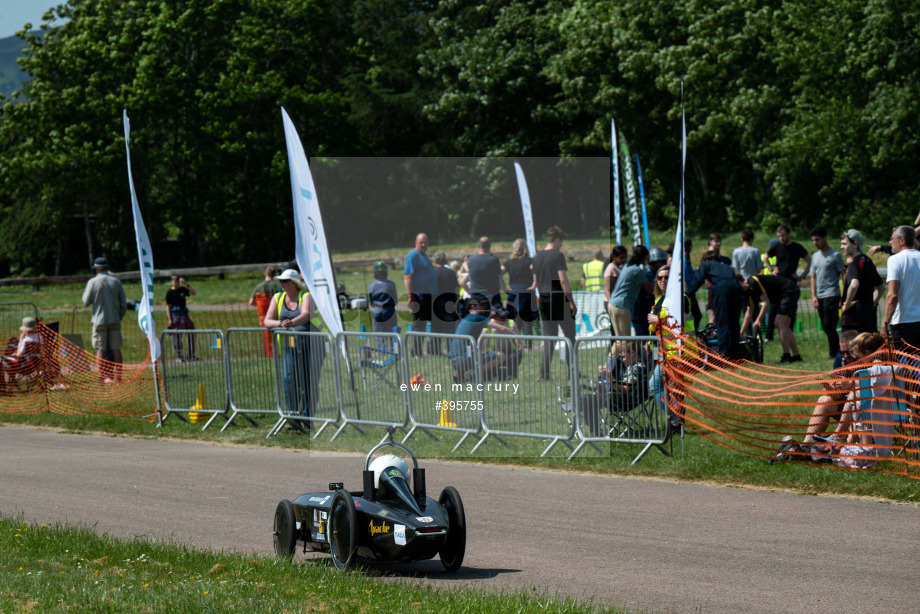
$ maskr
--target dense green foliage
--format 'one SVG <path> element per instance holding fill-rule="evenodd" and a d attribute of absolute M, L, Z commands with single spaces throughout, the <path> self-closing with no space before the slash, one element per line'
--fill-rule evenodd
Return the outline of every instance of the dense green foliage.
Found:
<path fill-rule="evenodd" d="M 855 226 L 870 230 L 913 219 L 920 190 L 912 172 L 920 150 L 917 119 L 920 103 L 920 5 L 902 0 L 766 0 L 676 0 L 672 2 L 558 0 L 68 0 L 38 34 L 19 33 L 29 46 L 20 66 L 33 77 L 0 113 L 0 268 L 16 274 L 67 272 L 87 267 L 92 256 L 104 253 L 129 267 L 135 259 L 120 111 L 127 109 L 132 121 L 132 163 L 142 209 L 161 266 L 288 259 L 293 246 L 287 161 L 278 106 L 284 105 L 299 129 L 309 156 L 604 156 L 609 150 L 610 116 L 642 158 L 651 225 L 662 230 L 673 225 L 680 182 L 680 86 L 684 79 L 688 137 L 688 224 L 695 233 L 771 227 L 783 220 L 800 229 L 822 223 L 833 229 Z M 387 176 L 347 215 L 325 214 L 332 247 L 343 250 L 412 241 L 417 223 L 395 232 L 377 232 Z M 421 223 L 441 242 L 475 236 L 487 215 L 472 197 L 462 209 L 431 194 Z M 393 218 L 417 221 L 411 206 Z M 577 231 L 594 234 L 596 227 L 581 219 Z"/>

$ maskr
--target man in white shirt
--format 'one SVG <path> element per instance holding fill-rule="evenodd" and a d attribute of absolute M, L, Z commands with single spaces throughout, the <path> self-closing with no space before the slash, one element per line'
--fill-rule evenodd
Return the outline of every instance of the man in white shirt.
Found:
<path fill-rule="evenodd" d="M 911 226 L 899 226 L 894 228 L 889 242 L 892 248 L 892 254 L 887 263 L 887 275 L 888 293 L 886 301 L 886 307 L 881 329 L 881 334 L 892 341 L 895 349 L 902 349 L 906 343 L 916 350 L 920 348 L 920 252 L 914 249 L 915 231 Z"/>

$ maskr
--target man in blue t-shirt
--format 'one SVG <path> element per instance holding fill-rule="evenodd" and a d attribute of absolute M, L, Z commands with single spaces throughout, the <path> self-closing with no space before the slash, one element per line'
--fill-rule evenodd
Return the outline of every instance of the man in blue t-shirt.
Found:
<path fill-rule="evenodd" d="M 415 248 L 408 253 L 404 265 L 404 281 L 408 306 L 412 314 L 412 324 L 413 330 L 425 332 L 426 327 L 425 323 L 431 322 L 432 316 L 433 297 L 437 292 L 437 280 L 435 270 L 430 258 L 427 253 L 429 241 L 426 233 L 419 233 L 415 240 Z M 421 347 L 409 347 L 410 354 L 417 355 L 421 354 Z"/>

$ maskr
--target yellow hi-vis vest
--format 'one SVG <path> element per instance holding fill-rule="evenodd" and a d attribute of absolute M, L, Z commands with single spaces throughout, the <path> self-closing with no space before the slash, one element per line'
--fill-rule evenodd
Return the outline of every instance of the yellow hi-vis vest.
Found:
<path fill-rule="evenodd" d="M 689 336 L 688 343 L 682 347 L 693 356 L 698 356 L 696 337 L 691 333 L 695 333 L 695 324 L 692 316 L 687 308 L 689 305 L 689 299 L 684 294 L 684 307 L 685 309 L 683 325 L 683 333 Z M 662 304 L 664 297 L 663 295 L 656 300 L 651 313 L 657 313 L 660 320 L 665 320 L 668 315 L 667 310 Z M 666 335 L 664 339 L 665 345 L 665 350 L 669 355 L 673 355 L 678 349 L 677 344 L 673 341 L 668 339 L 673 339 L 672 335 Z M 657 333 L 655 325 L 649 324 L 649 334 L 654 335 Z"/>
<path fill-rule="evenodd" d="M 603 274 L 605 267 L 604 262 L 597 260 L 593 260 L 583 265 L 583 272 L 585 280 L 584 290 L 593 291 L 598 291 L 604 289 L 603 278 Z"/>
<path fill-rule="evenodd" d="M 320 315 L 315 313 L 307 324 L 311 324 L 321 332 L 328 332 L 328 329 L 325 325 Z M 285 292 L 276 293 L 275 298 L 278 308 L 277 319 L 280 321 L 281 314 L 283 306 L 284 296 Z M 300 291 L 298 295 L 298 307 L 302 304 L 304 296 L 311 294 L 307 291 Z M 294 340 L 293 337 L 289 337 L 289 344 L 293 347 Z M 279 337 L 279 344 L 280 342 L 280 334 Z"/>

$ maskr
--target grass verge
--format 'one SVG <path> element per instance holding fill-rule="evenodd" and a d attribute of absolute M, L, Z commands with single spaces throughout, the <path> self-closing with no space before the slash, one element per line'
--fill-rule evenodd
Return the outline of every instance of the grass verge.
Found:
<path fill-rule="evenodd" d="M 546 613 L 575 614 L 598 612 L 626 614 L 628 610 L 617 608 L 598 608 L 571 600 L 527 593 L 492 593 L 465 588 L 443 590 L 391 580 L 366 569 L 359 573 L 339 573 L 324 558 L 301 563 L 270 557 L 204 552 L 172 544 L 160 544 L 144 540 L 122 541 L 87 530 L 61 526 L 39 526 L 16 519 L 0 517 L 0 611 L 36 611 L 69 610 L 103 612 L 319 612 L 385 612 Z"/>

